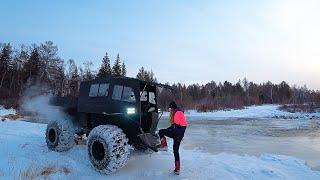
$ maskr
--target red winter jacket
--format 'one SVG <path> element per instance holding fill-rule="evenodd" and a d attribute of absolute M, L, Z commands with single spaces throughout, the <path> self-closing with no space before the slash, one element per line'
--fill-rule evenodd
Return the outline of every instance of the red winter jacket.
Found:
<path fill-rule="evenodd" d="M 183 111 L 179 109 L 174 112 L 173 113 L 171 121 L 173 123 L 184 127 L 188 126 L 188 124 L 186 120 L 186 118 Z"/>

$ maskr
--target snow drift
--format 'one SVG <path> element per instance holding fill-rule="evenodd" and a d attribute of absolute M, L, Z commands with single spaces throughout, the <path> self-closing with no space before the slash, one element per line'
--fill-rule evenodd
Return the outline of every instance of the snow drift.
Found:
<path fill-rule="evenodd" d="M 227 119 L 248 118 L 254 118 L 258 119 L 265 118 L 273 118 L 294 119 L 301 119 L 320 118 L 320 112 L 314 113 L 302 113 L 300 112 L 292 113 L 279 110 L 280 105 L 273 105 L 268 104 L 268 105 L 253 106 L 249 106 L 244 109 L 234 110 L 222 110 L 210 112 L 198 112 L 194 110 L 189 110 L 185 112 L 186 115 L 189 120 L 223 120 Z M 168 117 L 168 113 L 164 113 L 163 118 L 167 118 Z"/>
<path fill-rule="evenodd" d="M 16 114 L 16 111 L 15 110 L 11 108 L 9 109 L 5 109 L 4 107 L 0 105 L 0 117 L 4 117 L 8 115 L 12 115 Z"/>

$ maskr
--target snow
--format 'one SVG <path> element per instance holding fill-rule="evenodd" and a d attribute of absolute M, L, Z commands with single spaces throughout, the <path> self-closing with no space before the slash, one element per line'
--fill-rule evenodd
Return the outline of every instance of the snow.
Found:
<path fill-rule="evenodd" d="M 137 152 L 133 151 L 129 161 L 126 166 L 116 173 L 108 176 L 101 174 L 94 170 L 89 161 L 87 152 L 86 145 L 78 145 L 69 151 L 60 153 L 49 151 L 46 146 L 44 132 L 47 125 L 18 121 L 6 121 L 0 123 L 0 140 L 1 144 L 0 149 L 0 179 L 29 179 L 33 178 L 72 179 L 138 179 L 237 179 L 308 179 L 320 179 L 320 172 L 311 170 L 304 161 L 288 156 L 268 154 L 263 154 L 259 157 L 246 155 L 244 156 L 233 154 L 222 153 L 218 154 L 211 154 L 196 150 L 191 150 L 181 149 L 180 152 L 182 160 L 182 170 L 180 176 L 173 175 L 171 172 L 173 168 L 173 155 L 170 147 L 168 152 L 149 153 Z M 172 141 L 168 142 L 172 145 Z"/>
<path fill-rule="evenodd" d="M 0 104 L 0 117 L 2 117 L 12 114 L 12 115 L 16 114 L 16 111 L 14 109 L 10 108 L 11 109 L 6 109 L 2 106 Z"/>
<path fill-rule="evenodd" d="M 268 105 L 250 106 L 243 109 L 235 110 L 222 110 L 210 112 L 198 112 L 195 110 L 189 110 L 185 112 L 186 115 L 188 119 L 195 120 L 222 120 L 226 119 L 247 118 L 278 118 L 299 119 L 308 119 L 314 117 L 320 118 L 320 112 L 314 113 L 303 113 L 299 112 L 293 113 L 288 112 L 279 110 L 280 105 L 274 105 L 266 104 Z M 163 113 L 163 118 L 167 118 L 168 116 L 168 112 Z"/>
<path fill-rule="evenodd" d="M 12 108 L 8 109 L 6 109 L 2 106 L 0 104 L 0 120 L 3 121 L 7 120 L 8 119 L 8 115 L 16 115 L 16 110 Z"/>

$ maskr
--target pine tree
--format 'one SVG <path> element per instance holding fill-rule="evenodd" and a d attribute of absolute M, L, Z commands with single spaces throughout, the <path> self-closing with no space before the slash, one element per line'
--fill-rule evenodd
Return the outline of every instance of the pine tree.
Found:
<path fill-rule="evenodd" d="M 64 96 L 66 94 L 65 91 L 65 85 L 66 77 L 65 72 L 64 63 L 63 63 L 57 67 L 57 71 L 55 75 L 56 76 L 56 80 L 55 84 L 56 84 L 54 95 L 59 96 Z"/>
<path fill-rule="evenodd" d="M 26 79 L 30 79 L 31 81 L 31 83 L 35 83 L 38 79 L 38 77 L 40 69 L 40 56 L 37 47 L 34 47 L 29 58 L 24 66 L 25 71 L 24 69 L 26 75 L 25 76 Z"/>
<path fill-rule="evenodd" d="M 79 78 L 78 69 L 76 65 L 74 60 L 72 59 L 71 58 L 68 62 L 69 66 L 68 79 L 68 88 L 69 92 L 68 95 L 75 97 L 78 95 L 79 83 Z"/>
<path fill-rule="evenodd" d="M 102 78 L 107 78 L 112 76 L 112 70 L 110 64 L 110 60 L 108 56 L 108 55 L 107 51 L 102 61 L 102 64 L 98 72 L 97 77 Z"/>
<path fill-rule="evenodd" d="M 9 67 L 11 59 L 11 48 L 10 44 L 6 44 L 8 45 L 4 45 L 4 46 L 1 53 L 0 58 L 0 69 L 1 77 L 0 88 L 2 87 L 9 71 Z"/>
<path fill-rule="evenodd" d="M 149 82 L 157 82 L 157 80 L 152 70 L 150 71 L 145 70 L 144 67 L 141 67 L 139 70 L 139 71 L 136 77 L 141 80 Z"/>
<path fill-rule="evenodd" d="M 27 51 L 24 48 L 24 46 L 21 46 L 21 49 L 16 51 L 13 58 L 11 65 L 12 66 L 11 71 L 10 85 L 9 89 L 13 90 L 11 92 L 15 94 L 19 93 L 21 89 L 23 83 L 22 78 L 23 64 L 29 59 L 29 55 Z"/>
<path fill-rule="evenodd" d="M 149 82 L 157 82 L 157 79 L 154 74 L 152 70 L 146 74 L 148 74 L 148 76 L 149 80 L 148 78 Z"/>
<path fill-rule="evenodd" d="M 0 72 L 2 73 L 6 71 L 9 67 L 10 55 L 10 45 L 5 45 L 2 50 L 1 52 L 0 59 Z"/>
<path fill-rule="evenodd" d="M 121 63 L 119 54 L 117 54 L 117 57 L 113 67 L 112 68 L 112 75 L 115 77 L 121 76 L 122 75 L 121 68 Z"/>
<path fill-rule="evenodd" d="M 126 77 L 127 72 L 126 67 L 124 61 L 122 64 L 121 70 L 122 76 Z"/>
<path fill-rule="evenodd" d="M 145 72 L 144 67 L 141 67 L 139 70 L 139 71 L 136 77 L 137 78 L 141 80 L 145 80 Z"/>

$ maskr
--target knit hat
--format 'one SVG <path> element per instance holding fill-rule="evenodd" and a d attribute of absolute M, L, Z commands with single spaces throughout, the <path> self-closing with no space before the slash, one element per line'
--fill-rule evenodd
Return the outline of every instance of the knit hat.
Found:
<path fill-rule="evenodd" d="M 177 108 L 177 104 L 173 101 L 171 102 L 170 103 L 168 107 L 169 108 L 176 109 Z"/>

